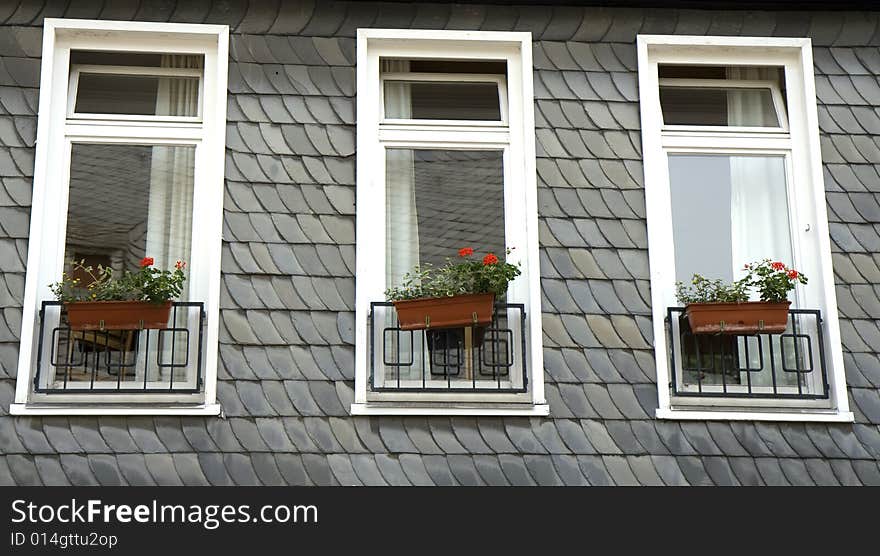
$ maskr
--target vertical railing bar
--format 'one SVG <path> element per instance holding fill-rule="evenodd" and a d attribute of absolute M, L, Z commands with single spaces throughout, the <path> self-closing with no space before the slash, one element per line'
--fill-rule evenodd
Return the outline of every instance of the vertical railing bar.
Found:
<path fill-rule="evenodd" d="M 769 349 L 771 377 L 773 389 L 773 394 L 778 394 L 778 390 L 776 377 L 775 356 L 773 346 L 773 335 L 768 334 L 767 336 Z"/>
<path fill-rule="evenodd" d="M 823 384 L 823 391 L 825 398 L 829 397 L 830 391 L 829 393 L 830 387 L 828 383 L 825 359 L 823 327 L 822 325 L 823 321 L 820 311 L 816 310 L 814 314 L 816 319 L 816 325 L 819 348 L 821 373 Z"/>
<path fill-rule="evenodd" d="M 148 390 L 148 381 L 149 359 L 149 347 L 150 333 L 149 329 L 145 329 L 145 350 L 143 359 L 145 364 L 144 371 L 144 380 L 143 389 L 144 391 Z"/>
<path fill-rule="evenodd" d="M 722 385 L 722 393 L 728 393 L 727 389 L 726 378 L 726 369 L 724 347 L 725 342 L 722 335 L 718 335 L 717 338 L 719 346 L 720 354 L 721 373 Z M 714 354 L 713 356 L 713 365 L 714 363 Z"/>
<path fill-rule="evenodd" d="M 72 332 L 69 326 L 67 327 L 68 335 L 68 341 L 70 345 L 68 349 L 68 355 L 66 359 L 67 364 L 65 367 L 64 379 L 62 388 L 65 390 L 67 389 L 68 382 L 71 372 L 72 364 L 71 366 L 70 356 L 74 347 L 72 335 Z M 38 373 L 40 370 L 41 365 L 38 360 Z M 42 336 L 40 340 L 42 343 Z"/>
<path fill-rule="evenodd" d="M 476 377 L 478 372 L 482 370 L 481 362 L 482 354 L 483 356 L 482 349 L 483 345 L 476 347 L 475 344 L 475 334 L 476 326 L 470 326 L 471 334 L 471 353 L 468 359 L 471 367 L 472 381 L 472 389 L 476 391 Z M 477 355 L 477 364 L 474 366 L 474 355 Z M 463 336 L 464 334 L 464 329 L 463 330 Z"/>
<path fill-rule="evenodd" d="M 669 340 L 670 354 L 670 365 L 672 381 L 673 392 L 677 394 L 678 392 L 678 387 L 677 372 L 675 360 L 675 339 L 674 328 L 672 318 L 673 312 L 673 308 L 667 308 L 667 321 L 666 323 L 668 327 L 667 335 Z"/>
<path fill-rule="evenodd" d="M 375 386 L 375 361 L 376 357 L 375 346 L 375 335 L 376 331 L 374 321 L 375 301 L 370 306 L 370 311 L 368 317 L 369 338 L 370 348 L 370 387 L 372 390 Z M 383 370 L 385 366 L 384 359 L 384 328 L 383 331 L 382 345 L 383 351 Z"/>
<path fill-rule="evenodd" d="M 690 333 L 689 335 L 692 339 L 694 343 L 696 356 L 696 370 L 698 386 L 698 393 L 702 393 L 702 372 L 703 368 L 702 363 L 702 356 L 700 346 L 699 338 L 696 334 Z"/>
<path fill-rule="evenodd" d="M 169 370 L 170 374 L 168 391 L 173 391 L 173 385 L 175 369 L 174 364 L 176 337 L 177 306 L 173 306 L 172 315 L 171 357 Z M 157 349 L 157 368 L 160 367 L 159 359 L 161 356 L 161 349 Z M 158 346 L 158 339 L 161 333 L 161 330 L 157 330 L 157 348 Z"/>
<path fill-rule="evenodd" d="M 37 366 L 33 380 L 34 386 L 34 390 L 39 390 L 40 388 L 39 384 L 41 375 L 43 348 L 45 329 L 45 314 L 46 302 L 42 301 L 38 314 L 39 320 L 39 331 L 37 357 Z M 65 378 L 65 384 L 64 388 L 66 388 L 66 375 Z M 67 368 L 69 369 L 69 358 Z M 51 354 L 50 357 L 50 365 L 51 361 Z"/>
<path fill-rule="evenodd" d="M 447 389 L 451 390 L 450 356 L 449 343 L 449 329 L 445 329 L 440 333 L 444 334 L 445 340 L 443 345 L 447 347 L 443 350 L 444 358 L 444 364 L 443 368 L 446 375 L 447 385 Z M 456 344 L 456 356 L 459 355 L 459 346 Z M 461 360 L 457 357 L 457 361 Z"/>
<path fill-rule="evenodd" d="M 396 352 L 397 350 L 397 364 L 395 368 L 397 376 L 397 388 L 401 388 L 401 375 L 402 369 L 400 363 L 400 330 L 399 326 L 395 328 L 395 344 L 397 347 Z M 384 338 L 383 336 L 383 350 L 384 348 Z M 384 356 L 383 359 L 384 362 Z"/>
<path fill-rule="evenodd" d="M 750 366 L 749 339 L 748 335 L 743 337 L 746 364 L 745 368 L 746 368 L 747 387 L 747 391 L 750 395 L 752 392 L 752 388 Z M 757 336 L 759 343 L 760 341 L 760 336 Z"/>
<path fill-rule="evenodd" d="M 196 390 L 201 392 L 202 380 L 202 367 L 203 335 L 204 321 L 206 316 L 203 303 L 199 303 L 198 307 L 199 313 L 199 322 L 198 345 L 196 376 Z"/>
<path fill-rule="evenodd" d="M 516 306 L 520 313 L 520 332 L 521 352 L 523 360 L 521 364 L 522 370 L 522 375 L 523 389 L 525 392 L 528 388 L 528 359 L 526 356 L 526 340 L 525 335 L 526 321 L 525 306 L 521 304 Z M 515 359 L 512 355 L 511 360 L 511 369 L 515 368 Z M 512 370 L 509 375 L 512 382 Z M 511 346 L 511 352 L 515 351 Z M 513 338 L 510 339 L 513 343 Z"/>
<path fill-rule="evenodd" d="M 121 350 L 122 355 L 121 361 L 119 366 L 117 370 L 117 390 L 121 390 L 121 382 L 123 369 L 123 365 L 125 362 L 125 355 L 126 351 L 125 346 L 125 334 L 130 333 L 134 334 L 129 331 L 123 331 L 123 340 L 121 344 L 122 349 Z M 110 362 L 109 358 L 110 356 L 108 351 L 108 368 Z"/>
<path fill-rule="evenodd" d="M 791 313 L 790 318 L 791 318 L 794 348 L 795 369 L 798 371 L 795 373 L 798 386 L 798 394 L 803 395 L 802 378 L 800 371 L 800 357 L 798 344 L 799 344 L 797 328 L 797 320 L 795 315 Z"/>
<path fill-rule="evenodd" d="M 97 352 L 93 351 L 94 361 L 92 368 L 91 378 L 90 385 L 90 390 L 94 390 L 94 383 L 96 378 L 97 370 L 97 359 L 98 361 Z M 93 331 L 93 345 L 97 345 L 97 331 Z"/>

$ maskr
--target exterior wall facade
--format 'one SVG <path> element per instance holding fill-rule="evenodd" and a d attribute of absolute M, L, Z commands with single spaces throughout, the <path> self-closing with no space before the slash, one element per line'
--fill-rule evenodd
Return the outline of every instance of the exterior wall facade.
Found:
<path fill-rule="evenodd" d="M 16 2 L 0 1 L 0 344 L 0 484 L 373 485 L 535 484 L 546 485 L 691 485 L 880 484 L 880 151 L 880 13 L 765 12 L 345 2 L 224 1 L 193 3 Z M 218 391 L 223 417 L 11 417 L 8 412 L 15 387 L 34 158 L 43 17 L 218 23 L 230 25 L 230 40 Z M 355 34 L 361 27 L 532 31 L 533 42 L 545 377 L 550 417 L 364 417 L 348 413 L 354 396 L 355 186 Z M 813 41 L 822 153 L 847 381 L 854 424 L 658 420 L 652 332 L 635 46 L 636 34 L 685 34 L 810 37 Z"/>

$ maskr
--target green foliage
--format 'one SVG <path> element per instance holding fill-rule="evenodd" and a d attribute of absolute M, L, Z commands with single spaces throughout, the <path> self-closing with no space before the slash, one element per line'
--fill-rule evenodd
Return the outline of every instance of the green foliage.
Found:
<path fill-rule="evenodd" d="M 676 298 L 683 304 L 717 302 L 743 302 L 748 300 L 749 296 L 748 289 L 749 285 L 746 279 L 736 281 L 729 285 L 720 279 L 708 279 L 698 274 L 694 274 L 690 285 L 686 285 L 682 282 L 676 282 Z"/>
<path fill-rule="evenodd" d="M 67 273 L 63 273 L 61 280 L 50 285 L 50 289 L 58 301 L 67 302 L 90 301 L 147 301 L 158 304 L 173 300 L 179 296 L 186 278 L 184 273 L 185 263 L 178 262 L 174 271 L 152 268 L 152 259 L 144 259 L 141 269 L 136 272 L 124 271 L 117 276 L 111 268 L 100 265 L 95 268 L 84 265 L 84 261 L 74 262 L 73 271 L 83 271 L 89 278 L 87 285 Z"/>
<path fill-rule="evenodd" d="M 488 254 L 481 260 L 471 259 L 474 250 L 466 248 L 459 251 L 460 262 L 447 258 L 445 265 L 439 268 L 428 264 L 418 265 L 403 277 L 401 285 L 386 289 L 385 294 L 389 301 L 395 301 L 424 298 L 446 297 L 455 295 L 493 293 L 498 298 L 506 293 L 509 283 L 521 273 L 519 266 L 498 260 L 493 254 Z"/>
<path fill-rule="evenodd" d="M 676 297 L 681 304 L 719 302 L 744 302 L 749 300 L 751 288 L 757 290 L 761 301 L 772 302 L 786 301 L 788 293 L 795 288 L 797 284 L 806 284 L 808 280 L 806 276 L 780 262 L 772 262 L 769 258 L 761 261 L 745 265 L 743 269 L 749 272 L 745 277 L 730 284 L 718 279 L 708 279 L 695 273 L 690 285 L 686 285 L 682 282 L 676 282 Z"/>

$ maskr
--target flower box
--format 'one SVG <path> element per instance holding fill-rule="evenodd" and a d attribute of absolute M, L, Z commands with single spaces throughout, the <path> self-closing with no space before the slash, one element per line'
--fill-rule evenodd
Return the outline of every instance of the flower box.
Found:
<path fill-rule="evenodd" d="M 170 301 L 158 304 L 146 301 L 95 301 L 93 302 L 72 302 L 63 304 L 67 311 L 68 322 L 72 330 L 120 330 L 163 329 L 167 327 L 172 304 Z"/>
<path fill-rule="evenodd" d="M 447 328 L 481 325 L 488 325 L 492 322 L 494 305 L 494 293 L 461 295 L 438 298 L 425 298 L 393 301 L 397 314 L 399 326 L 402 330 L 413 330 Z"/>
<path fill-rule="evenodd" d="M 692 332 L 696 334 L 732 334 L 781 333 L 785 331 L 788 325 L 788 313 L 791 301 L 777 302 L 758 302 L 727 302 L 695 303 L 687 304 L 685 308 L 685 314 Z"/>

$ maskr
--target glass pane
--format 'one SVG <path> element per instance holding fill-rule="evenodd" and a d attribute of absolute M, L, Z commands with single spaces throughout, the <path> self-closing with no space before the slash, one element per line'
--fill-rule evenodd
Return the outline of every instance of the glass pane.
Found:
<path fill-rule="evenodd" d="M 150 115 L 163 116 L 198 116 L 199 77 L 164 77 L 144 75 L 130 75 L 95 73 L 81 73 L 79 77 L 75 107 L 77 113 Z"/>
<path fill-rule="evenodd" d="M 660 100 L 665 124 L 670 125 L 744 126 L 751 127 L 779 127 L 779 121 L 773 104 L 770 90 L 766 88 L 728 88 L 676 87 L 660 86 Z"/>
<path fill-rule="evenodd" d="M 784 156 L 766 156 L 698 155 L 670 154 L 668 158 L 669 168 L 676 281 L 689 283 L 695 273 L 711 278 L 720 278 L 728 282 L 743 277 L 743 264 L 768 258 L 793 264 L 786 182 L 785 161 Z M 733 336 L 687 336 L 682 339 L 680 363 L 686 370 L 682 374 L 685 384 L 720 385 L 746 384 L 750 380 L 751 387 L 768 386 L 774 382 L 771 372 L 770 349 L 763 349 L 764 362 L 755 360 L 759 351 L 753 344 L 748 352 L 746 342 L 757 340 Z M 779 385 L 797 385 L 797 373 L 777 373 L 775 383 Z M 783 368 L 778 348 L 773 353 L 775 369 Z M 738 370 L 749 367 L 763 370 L 747 374 Z"/>
<path fill-rule="evenodd" d="M 86 266 L 108 265 L 116 273 L 138 270 L 143 257 L 153 257 L 155 268 L 172 270 L 177 260 L 189 261 L 191 249 L 195 147 L 127 145 L 72 144 L 68 211 L 65 244 L 64 271 L 80 278 L 84 287 L 93 280 L 84 271 L 72 272 L 74 261 L 83 261 Z M 62 329 L 55 352 L 68 364 L 54 367 L 57 382 L 61 371 L 67 388 L 155 388 L 159 385 L 180 389 L 194 388 L 198 358 L 194 355 L 198 337 L 198 314 L 188 308 L 175 308 L 167 330 L 84 332 Z M 180 298 L 173 301 L 188 301 L 188 279 Z"/>
<path fill-rule="evenodd" d="M 471 247 L 480 258 L 489 251 L 500 256 L 505 252 L 505 230 L 503 156 L 501 151 L 475 151 L 388 149 L 386 153 L 386 278 L 388 286 L 401 284 L 401 277 L 417 264 L 444 265 L 447 258 L 455 258 L 460 247 Z M 402 334 L 392 339 L 391 351 L 404 354 L 413 364 L 399 367 L 386 366 L 384 375 L 387 380 L 397 379 L 421 381 L 438 379 L 437 369 L 457 369 L 448 378 L 453 381 L 492 380 L 492 376 L 475 375 L 472 359 L 481 353 L 471 341 L 470 328 L 458 329 L 432 345 L 424 343 L 425 334 Z M 386 314 L 385 328 L 393 325 L 393 311 Z M 461 339 L 464 352 L 452 348 Z"/>
<path fill-rule="evenodd" d="M 668 158 L 672 207 L 672 220 L 675 248 L 676 280 L 689 282 L 693 273 L 729 280 L 739 277 L 738 273 L 745 263 L 766 258 L 792 263 L 784 156 L 751 156 L 670 154 Z"/>
<path fill-rule="evenodd" d="M 399 119 L 481 120 L 496 121 L 501 119 L 499 92 L 497 83 L 431 82 L 385 81 L 385 117 Z"/>
<path fill-rule="evenodd" d="M 475 151 L 388 149 L 386 153 L 386 184 L 387 276 L 389 284 L 399 283 L 399 278 L 416 264 L 428 263 L 442 265 L 447 257 L 454 257 L 461 247 L 471 246 L 478 253 L 494 252 L 499 255 L 505 251 L 504 224 L 504 194 L 502 151 Z"/>
<path fill-rule="evenodd" d="M 87 264 L 110 266 L 117 271 L 138 269 L 142 257 L 153 257 L 156 268 L 171 269 L 177 260 L 188 260 L 190 251 L 195 147 L 124 145 L 73 144 L 72 149 L 65 260 L 65 270 L 69 272 L 72 262 L 85 259 Z"/>

